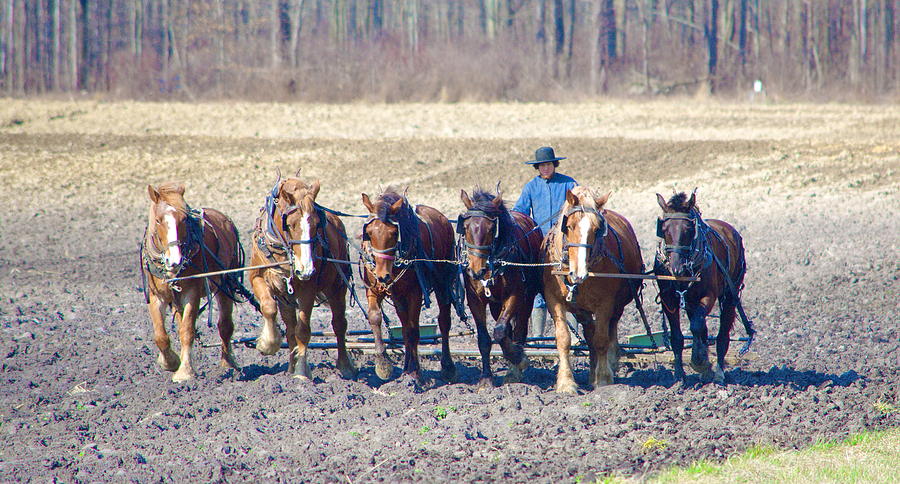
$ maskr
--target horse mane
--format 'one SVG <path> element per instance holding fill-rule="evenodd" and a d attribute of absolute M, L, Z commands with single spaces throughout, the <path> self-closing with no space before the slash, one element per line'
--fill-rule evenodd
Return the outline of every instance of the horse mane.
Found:
<path fill-rule="evenodd" d="M 693 208 L 687 205 L 689 198 L 685 192 L 677 192 L 671 197 L 667 203 L 670 209 L 676 212 L 686 213 L 690 213 L 691 209 L 695 210 L 700 214 L 700 210 L 695 201 Z"/>
<path fill-rule="evenodd" d="M 473 204 L 471 210 L 483 211 L 489 217 L 497 219 L 500 225 L 499 230 L 500 238 L 495 242 L 504 247 L 514 236 L 513 230 L 517 225 L 514 221 L 505 202 L 501 198 L 501 203 L 495 206 L 493 201 L 498 195 L 493 194 L 479 187 L 476 187 L 471 198 Z"/>
<path fill-rule="evenodd" d="M 292 195 L 294 191 L 294 188 L 298 188 L 306 190 L 308 195 L 311 185 L 304 182 L 298 178 L 294 177 L 289 177 L 284 180 L 281 185 L 279 194 Z M 295 203 L 297 203 L 305 213 L 310 213 L 314 211 L 314 202 L 310 200 L 310 196 L 305 196 L 300 200 L 295 200 Z"/>
<path fill-rule="evenodd" d="M 161 184 L 157 187 L 157 191 L 160 195 L 162 200 L 176 209 L 180 211 L 187 212 L 188 208 L 187 204 L 184 199 L 185 187 L 181 182 L 168 181 Z"/>

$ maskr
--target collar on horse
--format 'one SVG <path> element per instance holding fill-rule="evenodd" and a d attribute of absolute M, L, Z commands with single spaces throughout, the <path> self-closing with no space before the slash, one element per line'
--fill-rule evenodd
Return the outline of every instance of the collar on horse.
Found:
<path fill-rule="evenodd" d="M 526 238 L 532 231 L 528 231 L 503 246 L 501 240 L 501 217 L 504 215 L 492 216 L 482 210 L 470 209 L 458 217 L 456 231 L 459 236 L 459 242 L 457 246 L 458 258 L 460 270 L 468 267 L 468 261 L 466 256 L 470 253 L 479 258 L 487 260 L 487 268 L 491 275 L 491 279 L 501 276 L 507 266 L 505 262 L 533 262 L 526 259 L 525 253 L 519 245 L 520 241 Z M 489 245 L 472 244 L 466 240 L 465 220 L 474 217 L 484 218 L 494 223 L 493 242 Z M 510 230 L 525 231 L 510 217 Z M 478 275 L 475 280 L 481 280 Z"/>

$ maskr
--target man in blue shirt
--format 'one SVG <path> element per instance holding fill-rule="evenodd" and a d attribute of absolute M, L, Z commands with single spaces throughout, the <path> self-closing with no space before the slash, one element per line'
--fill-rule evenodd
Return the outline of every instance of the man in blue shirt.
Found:
<path fill-rule="evenodd" d="M 532 165 L 538 171 L 538 175 L 526 184 L 513 210 L 523 213 L 532 217 L 546 236 L 558 220 L 559 212 L 565 201 L 566 192 L 579 184 L 572 178 L 556 172 L 560 160 L 567 158 L 556 156 L 552 147 L 541 147 L 535 151 L 535 158 L 524 163 Z M 542 295 L 538 294 L 535 300 L 530 323 L 529 335 L 534 336 L 543 336 L 546 317 L 546 304 Z"/>

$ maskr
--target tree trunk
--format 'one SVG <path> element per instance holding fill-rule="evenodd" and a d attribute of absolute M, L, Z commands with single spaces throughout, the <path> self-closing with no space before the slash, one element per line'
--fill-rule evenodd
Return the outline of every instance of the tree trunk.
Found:
<path fill-rule="evenodd" d="M 718 16 L 719 0 L 706 0 L 704 5 L 708 9 L 704 26 L 704 33 L 707 44 L 707 65 L 708 87 L 710 94 L 715 94 L 717 85 L 718 43 Z"/>
<path fill-rule="evenodd" d="M 883 87 L 889 89 L 892 85 L 892 83 L 896 77 L 896 72 L 892 69 L 893 45 L 895 32 L 894 31 L 895 6 L 893 1 L 889 0 L 885 2 L 884 19 L 884 43 L 883 47 L 884 55 L 884 66 Z"/>
<path fill-rule="evenodd" d="M 566 77 L 571 79 L 573 66 L 573 58 L 574 40 L 575 28 L 577 20 L 576 15 L 576 0 L 569 0 L 568 7 L 568 17 L 569 21 L 568 36 L 568 42 L 566 60 Z"/>
<path fill-rule="evenodd" d="M 86 90 L 90 88 L 90 79 L 93 61 L 90 43 L 90 0 L 80 0 L 81 8 L 81 22 L 80 26 L 81 32 L 81 53 L 80 57 L 81 67 L 79 71 L 79 88 Z"/>
<path fill-rule="evenodd" d="M 605 59 L 607 65 L 615 60 L 617 55 L 617 39 L 616 10 L 614 0 L 605 0 L 602 14 L 604 18 L 603 27 L 605 33 L 606 43 L 606 54 Z"/>
<path fill-rule="evenodd" d="M 73 92 L 78 90 L 79 69 L 77 29 L 77 2 L 74 0 L 69 0 L 68 23 L 68 46 L 69 90 Z"/>
<path fill-rule="evenodd" d="M 278 40 L 280 28 L 279 9 L 280 0 L 270 0 L 270 16 L 269 20 L 270 34 L 269 38 L 270 60 L 270 68 L 274 69 L 278 67 L 280 63 L 279 46 L 279 42 Z"/>
<path fill-rule="evenodd" d="M 559 78 L 559 66 L 560 58 L 563 52 L 565 44 L 564 12 L 563 5 L 563 0 L 553 0 L 554 37 L 555 41 L 554 46 L 553 77 L 557 79 Z"/>

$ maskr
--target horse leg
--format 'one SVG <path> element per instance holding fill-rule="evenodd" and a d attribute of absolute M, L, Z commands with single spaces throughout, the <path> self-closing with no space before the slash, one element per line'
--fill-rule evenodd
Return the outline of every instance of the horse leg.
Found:
<path fill-rule="evenodd" d="M 418 383 L 422 382 L 421 372 L 419 363 L 418 352 L 418 347 L 420 338 L 419 325 L 419 320 L 421 309 L 421 298 L 416 298 L 413 294 L 409 294 L 404 298 L 394 300 L 398 316 L 401 321 L 404 340 L 404 359 L 403 374 L 412 376 L 414 381 Z"/>
<path fill-rule="evenodd" d="M 367 290 L 368 314 L 368 320 L 372 331 L 375 342 L 375 370 L 378 377 L 382 380 L 387 380 L 391 375 L 393 371 L 393 365 L 387 355 L 382 333 L 382 313 L 381 306 L 383 297 Z"/>
<path fill-rule="evenodd" d="M 159 350 L 157 361 L 162 368 L 167 371 L 176 371 L 180 364 L 180 360 L 177 354 L 173 350 L 171 346 L 171 342 L 165 328 L 165 321 L 167 304 L 160 298 L 154 294 L 150 293 L 148 306 L 153 328 L 154 336 L 154 340 Z"/>
<path fill-rule="evenodd" d="M 613 378 L 618 369 L 621 352 L 618 340 L 618 324 L 624 311 L 624 306 L 622 306 L 614 309 L 609 321 L 608 329 L 609 333 L 609 344 L 606 357 L 612 371 Z"/>
<path fill-rule="evenodd" d="M 328 303 L 331 310 L 332 316 L 331 324 L 336 337 L 337 345 L 337 367 L 340 372 L 342 377 L 346 379 L 352 379 L 356 378 L 358 371 L 348 353 L 346 347 L 346 333 L 347 329 L 346 308 L 346 290 L 340 290 L 328 296 Z"/>
<path fill-rule="evenodd" d="M 594 388 L 614 383 L 614 372 L 612 364 L 617 360 L 617 346 L 611 342 L 610 337 L 613 332 L 610 327 L 614 315 L 612 305 L 614 301 L 605 301 L 594 309 L 594 326 L 591 337 L 588 341 L 591 358 L 591 367 L 589 384 Z M 611 357 L 612 352 L 615 356 Z"/>
<path fill-rule="evenodd" d="M 181 295 L 182 304 L 178 311 L 176 318 L 178 322 L 178 332 L 181 345 L 180 352 L 181 363 L 178 369 L 173 375 L 172 380 L 176 382 L 191 380 L 195 375 L 192 365 L 191 358 L 191 351 L 193 342 L 195 338 L 195 321 L 197 316 L 200 299 L 199 289 L 184 289 Z"/>
<path fill-rule="evenodd" d="M 721 385 L 725 385 L 725 377 L 724 370 L 726 366 L 725 358 L 730 344 L 730 335 L 734 322 L 736 314 L 736 309 L 734 305 L 724 304 L 720 303 L 720 324 L 716 342 L 717 364 L 714 370 L 714 382 Z"/>
<path fill-rule="evenodd" d="M 673 370 L 675 379 L 682 382 L 687 378 L 683 366 L 683 361 L 684 337 L 680 325 L 680 308 L 678 299 L 674 296 L 674 292 L 670 293 L 661 291 L 660 295 L 664 316 L 667 320 L 669 325 L 669 333 L 670 342 L 673 354 L 674 366 Z"/>
<path fill-rule="evenodd" d="M 518 383 L 522 381 L 525 367 L 522 366 L 523 361 L 527 366 L 527 361 L 524 357 L 524 351 L 521 345 L 517 343 L 514 333 L 513 323 L 515 323 L 520 309 L 517 294 L 513 290 L 504 301 L 500 319 L 497 321 L 497 325 L 494 332 L 494 338 L 500 345 L 506 358 L 510 364 L 508 372 L 504 379 L 504 383 Z"/>
<path fill-rule="evenodd" d="M 709 360 L 708 351 L 708 331 L 706 323 L 706 317 L 713 302 L 709 296 L 703 296 L 697 305 L 689 305 L 687 310 L 690 321 L 690 327 L 693 338 L 692 344 L 691 363 L 692 369 L 701 375 L 702 381 L 711 381 L 713 376 L 712 366 Z"/>
<path fill-rule="evenodd" d="M 282 337 L 281 333 L 277 326 L 276 321 L 278 310 L 278 305 L 272 296 L 270 288 L 263 277 L 255 277 L 251 279 L 251 283 L 254 294 L 260 305 L 260 309 L 263 319 L 261 331 L 256 341 L 256 347 L 259 352 L 265 355 L 275 355 L 281 347 Z"/>
<path fill-rule="evenodd" d="M 571 335 L 566 320 L 566 309 L 564 305 L 560 300 L 561 296 L 546 299 L 548 309 L 553 319 L 555 326 L 555 335 L 559 359 L 555 389 L 558 393 L 577 394 L 577 385 L 574 380 L 571 365 L 571 357 L 570 353 L 571 343 Z"/>
<path fill-rule="evenodd" d="M 297 318 L 293 327 L 286 322 L 288 329 L 287 333 L 290 346 L 293 338 L 293 344 L 290 353 L 294 362 L 292 376 L 302 380 L 308 380 L 312 378 L 311 370 L 308 361 L 308 345 L 311 338 L 311 333 L 310 322 L 314 299 L 316 295 L 314 290 L 303 291 L 297 301 L 299 307 L 296 313 Z"/>
<path fill-rule="evenodd" d="M 487 310 L 485 302 L 469 288 L 469 284 L 467 284 L 467 300 L 469 309 L 475 322 L 478 346 L 482 362 L 482 370 L 480 379 L 478 385 L 480 390 L 487 389 L 493 386 L 492 374 L 490 364 L 490 353 L 492 345 L 492 341 L 486 326 Z"/>
<path fill-rule="evenodd" d="M 232 316 L 234 301 L 221 291 L 216 296 L 217 303 L 219 310 L 219 315 L 217 327 L 221 341 L 221 355 L 220 366 L 224 368 L 239 369 L 232 350 L 231 339 L 234 331 L 233 314 Z"/>
<path fill-rule="evenodd" d="M 449 297 L 438 300 L 439 313 L 438 318 L 438 322 L 442 337 L 441 372 L 441 377 L 444 381 L 451 382 L 456 378 L 456 367 L 451 357 L 449 343 L 451 324 L 451 305 Z"/>
<path fill-rule="evenodd" d="M 287 374 L 292 376 L 297 375 L 298 370 L 297 365 L 297 328 L 298 308 L 279 302 L 278 309 L 285 326 L 285 338 L 287 341 L 289 361 L 288 362 Z M 303 304 L 299 298 L 296 303 Z"/>

